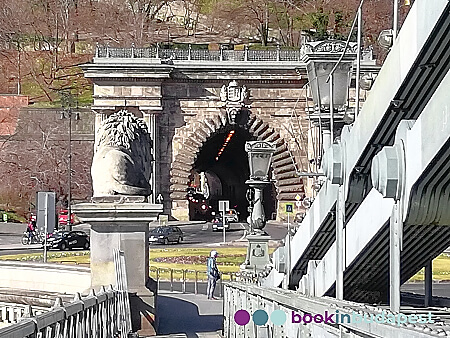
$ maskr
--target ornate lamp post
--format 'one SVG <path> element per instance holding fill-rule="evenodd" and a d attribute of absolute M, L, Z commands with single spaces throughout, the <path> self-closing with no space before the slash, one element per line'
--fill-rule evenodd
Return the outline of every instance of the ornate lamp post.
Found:
<path fill-rule="evenodd" d="M 268 174 L 272 155 L 275 150 L 275 146 L 269 142 L 261 141 L 250 141 L 245 143 L 245 149 L 248 154 L 250 173 L 250 179 L 246 181 L 246 184 L 255 189 L 252 212 L 250 218 L 251 233 L 262 233 L 266 223 L 266 219 L 262 202 L 263 200 L 263 195 L 262 193 L 265 186 L 270 183 L 268 178 Z"/>
<path fill-rule="evenodd" d="M 349 51 L 342 56 L 342 53 L 346 47 L 344 41 L 333 41 L 313 42 L 306 44 L 303 48 L 303 60 L 306 64 L 308 78 L 310 85 L 314 103 L 314 111 L 309 113 L 309 118 L 322 130 L 322 147 L 324 152 L 333 143 L 334 135 L 343 126 L 345 118 L 348 118 L 347 104 L 348 96 L 348 89 L 351 77 L 351 73 L 353 62 L 356 57 L 356 53 L 355 46 L 348 46 Z"/>
<path fill-rule="evenodd" d="M 250 141 L 245 143 L 245 149 L 248 154 L 250 173 L 250 179 L 245 182 L 254 189 L 253 200 L 250 205 L 253 205 L 249 221 L 251 231 L 247 238 L 249 242 L 246 259 L 243 265 L 241 265 L 241 270 L 254 271 L 261 271 L 269 261 L 268 248 L 268 242 L 270 238 L 263 230 L 266 223 L 266 219 L 263 204 L 263 190 L 266 185 L 270 183 L 268 176 L 269 169 L 272 156 L 275 150 L 275 145 L 271 143 L 263 141 Z"/>

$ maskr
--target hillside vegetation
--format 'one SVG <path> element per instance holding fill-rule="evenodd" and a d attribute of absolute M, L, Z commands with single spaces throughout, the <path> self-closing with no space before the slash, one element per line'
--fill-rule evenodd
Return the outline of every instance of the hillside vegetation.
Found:
<path fill-rule="evenodd" d="M 91 60 L 97 43 L 119 46 L 146 46 L 157 43 L 209 43 L 246 44 L 253 43 L 260 48 L 275 44 L 296 49 L 302 42 L 302 34 L 315 39 L 346 38 L 359 1 L 355 0 L 332 1 L 326 0 L 96 0 L 3 0 L 0 20 L 0 93 L 20 93 L 26 95 L 39 107 L 60 106 L 60 96 L 58 92 L 62 89 L 70 90 L 80 107 L 91 104 L 91 84 L 85 79 L 78 65 Z M 364 5 L 364 42 L 366 46 L 373 45 L 380 30 L 391 27 L 392 0 L 372 0 Z M 401 6 L 401 13 L 403 18 L 410 6 Z"/>

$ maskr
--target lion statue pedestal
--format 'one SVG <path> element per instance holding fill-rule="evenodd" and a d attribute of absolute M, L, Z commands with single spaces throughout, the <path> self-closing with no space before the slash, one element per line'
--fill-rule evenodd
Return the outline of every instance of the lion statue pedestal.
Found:
<path fill-rule="evenodd" d="M 91 224 L 91 284 L 95 289 L 101 286 L 116 285 L 116 273 L 114 261 L 114 251 L 119 250 L 124 253 L 128 289 L 129 293 L 133 332 L 139 331 L 143 335 L 152 333 L 152 325 L 143 314 L 148 314 L 148 308 L 154 308 L 154 293 L 146 287 L 150 285 L 149 270 L 149 223 L 156 220 L 163 209 L 163 204 L 151 204 L 147 202 L 152 190 L 150 186 L 152 153 L 152 142 L 145 121 L 123 110 L 113 114 L 104 121 L 98 129 L 95 148 L 95 153 L 91 170 L 94 195 L 91 203 L 84 203 L 73 205 L 72 209 L 82 222 Z"/>
<path fill-rule="evenodd" d="M 109 203 L 107 198 L 102 198 L 103 202 L 78 204 L 73 206 L 74 213 L 84 222 L 91 225 L 90 241 L 91 241 L 90 263 L 91 269 L 91 286 L 97 290 L 101 286 L 116 285 L 116 274 L 114 262 L 114 253 L 116 249 L 124 252 L 128 289 L 130 297 L 130 304 L 133 323 L 133 329 L 138 330 L 143 334 L 142 329 L 151 325 L 141 314 L 148 313 L 147 309 L 140 309 L 144 305 L 154 308 L 154 293 L 146 287 L 149 283 L 149 222 L 156 221 L 163 208 L 161 204 L 152 204 L 139 202 L 138 196 L 122 197 L 122 202 L 113 200 L 117 198 L 114 195 Z"/>

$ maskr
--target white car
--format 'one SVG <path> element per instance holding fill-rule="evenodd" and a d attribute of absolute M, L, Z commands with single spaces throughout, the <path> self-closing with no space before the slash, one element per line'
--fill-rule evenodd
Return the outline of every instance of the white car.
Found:
<path fill-rule="evenodd" d="M 237 222 L 239 221 L 238 212 L 234 209 L 229 209 L 225 214 L 225 218 L 226 222 Z"/>

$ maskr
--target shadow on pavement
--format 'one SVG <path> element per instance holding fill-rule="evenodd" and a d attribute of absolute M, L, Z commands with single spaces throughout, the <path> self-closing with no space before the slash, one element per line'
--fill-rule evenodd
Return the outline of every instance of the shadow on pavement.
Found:
<path fill-rule="evenodd" d="M 167 295 L 157 295 L 157 306 L 158 326 L 157 331 L 158 335 L 178 334 L 182 333 L 186 334 L 188 338 L 196 338 L 199 336 L 195 333 L 208 332 L 215 332 L 222 329 L 223 321 L 223 316 L 220 314 L 207 314 L 201 315 L 199 312 L 199 307 L 195 304 L 188 301 Z M 209 301 L 209 305 L 207 306 L 216 307 L 211 309 L 213 313 L 222 312 L 222 302 L 218 301 Z M 217 306 L 220 311 L 218 311 Z"/>

